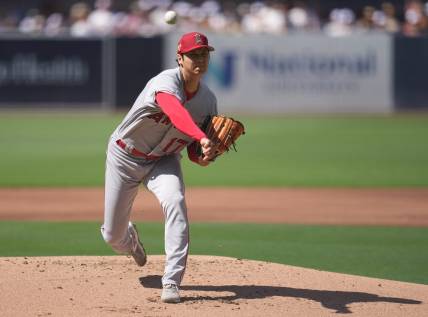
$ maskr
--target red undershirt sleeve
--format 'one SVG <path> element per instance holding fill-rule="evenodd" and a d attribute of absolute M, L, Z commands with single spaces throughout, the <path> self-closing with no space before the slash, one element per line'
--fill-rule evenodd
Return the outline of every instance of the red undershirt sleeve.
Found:
<path fill-rule="evenodd" d="M 168 93 L 162 92 L 156 93 L 156 101 L 164 113 L 168 116 L 172 123 L 177 129 L 196 140 L 199 141 L 204 137 L 206 137 L 205 133 L 196 125 L 188 111 L 184 107 L 176 97 Z"/>

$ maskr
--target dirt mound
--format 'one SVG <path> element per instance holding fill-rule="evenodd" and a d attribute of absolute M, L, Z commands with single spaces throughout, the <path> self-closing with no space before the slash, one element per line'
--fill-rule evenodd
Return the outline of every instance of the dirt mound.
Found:
<path fill-rule="evenodd" d="M 186 275 L 181 288 L 182 304 L 164 304 L 160 302 L 161 284 L 160 279 L 163 272 L 164 256 L 150 256 L 147 265 L 142 268 L 137 267 L 130 258 L 123 256 L 104 257 L 54 257 L 0 258 L 0 309 L 3 316 L 125 316 L 133 315 L 150 316 L 235 316 L 334 316 L 351 312 L 355 316 L 423 316 L 428 310 L 428 286 L 326 272 L 271 263 L 212 256 L 189 256 Z"/>

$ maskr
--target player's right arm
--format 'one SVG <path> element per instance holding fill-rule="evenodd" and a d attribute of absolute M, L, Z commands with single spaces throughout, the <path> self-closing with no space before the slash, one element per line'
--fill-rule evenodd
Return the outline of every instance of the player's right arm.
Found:
<path fill-rule="evenodd" d="M 213 142 L 207 138 L 206 134 L 198 127 L 187 110 L 175 96 L 164 92 L 160 92 L 156 94 L 156 102 L 162 110 L 170 119 L 173 125 L 179 130 L 199 142 L 204 157 L 198 160 L 198 164 L 205 166 L 207 162 L 211 160 L 215 152 Z"/>

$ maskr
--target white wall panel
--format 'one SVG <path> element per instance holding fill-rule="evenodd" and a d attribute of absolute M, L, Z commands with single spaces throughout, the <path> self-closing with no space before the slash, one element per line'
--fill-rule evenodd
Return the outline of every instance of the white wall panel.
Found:
<path fill-rule="evenodd" d="M 322 35 L 264 36 L 207 34 L 210 42 L 217 50 L 212 53 L 210 68 L 205 80 L 217 95 L 220 109 L 225 112 L 281 113 L 286 112 L 374 112 L 381 113 L 393 111 L 392 76 L 392 38 L 383 34 L 363 35 L 341 38 L 332 38 Z M 175 67 L 175 55 L 177 43 L 180 34 L 170 34 L 166 39 L 164 47 L 164 67 Z"/>

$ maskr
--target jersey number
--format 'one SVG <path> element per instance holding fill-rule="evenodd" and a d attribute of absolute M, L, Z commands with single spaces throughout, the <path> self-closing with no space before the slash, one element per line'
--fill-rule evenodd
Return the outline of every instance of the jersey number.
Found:
<path fill-rule="evenodd" d="M 180 151 L 187 145 L 187 141 L 178 138 L 174 138 L 170 140 L 170 142 L 161 150 L 166 153 L 175 153 Z M 175 147 L 171 150 L 170 150 L 172 146 L 174 146 L 175 144 Z"/>

